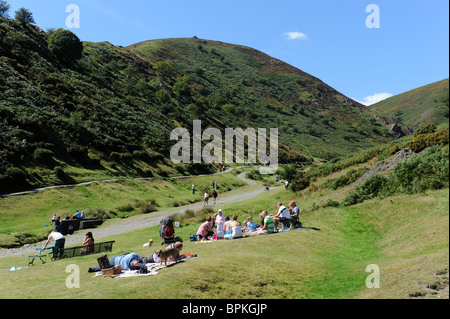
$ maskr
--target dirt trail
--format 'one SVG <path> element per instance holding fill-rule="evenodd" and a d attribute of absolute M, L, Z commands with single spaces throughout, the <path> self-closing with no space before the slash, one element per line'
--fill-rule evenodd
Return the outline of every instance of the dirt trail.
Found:
<path fill-rule="evenodd" d="M 187 209 L 198 210 L 203 208 L 203 202 L 200 202 L 189 205 L 180 207 L 176 210 L 163 211 L 159 211 L 144 215 L 137 215 L 118 221 L 111 225 L 101 227 L 94 230 L 96 240 L 113 235 L 129 232 L 135 230 L 158 225 L 162 218 L 178 213 L 184 213 Z M 211 204 L 209 206 L 217 209 L 228 204 L 242 201 L 250 199 L 266 191 L 262 185 L 260 189 L 242 193 L 225 193 L 218 197 L 216 206 Z M 17 248 L 5 249 L 4 248 L 0 249 L 0 258 L 12 256 L 28 255 L 36 252 L 36 248 L 42 247 L 44 242 L 33 244 Z M 78 244 L 83 242 L 85 232 L 79 231 L 72 235 L 66 235 L 66 246 Z M 254 181 L 245 178 L 246 173 L 240 173 L 237 177 L 244 181 L 249 185 L 257 185 Z"/>

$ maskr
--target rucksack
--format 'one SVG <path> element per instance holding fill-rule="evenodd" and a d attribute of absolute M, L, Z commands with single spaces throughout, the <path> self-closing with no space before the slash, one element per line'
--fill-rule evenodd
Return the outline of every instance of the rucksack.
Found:
<path fill-rule="evenodd" d="M 162 220 L 161 219 L 160 226 L 160 230 L 159 228 L 160 235 L 162 239 L 166 238 L 173 237 L 174 233 L 173 220 L 170 218 L 166 218 Z"/>
<path fill-rule="evenodd" d="M 74 229 L 73 225 L 69 225 L 68 230 L 67 228 L 67 232 L 70 236 L 71 235 L 74 233 Z"/>

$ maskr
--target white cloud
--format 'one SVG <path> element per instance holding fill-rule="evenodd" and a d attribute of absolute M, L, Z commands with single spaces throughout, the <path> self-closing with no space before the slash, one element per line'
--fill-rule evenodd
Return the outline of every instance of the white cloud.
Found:
<path fill-rule="evenodd" d="M 305 40 L 307 39 L 307 35 L 301 32 L 295 31 L 291 32 L 288 32 L 284 33 L 284 36 L 289 40 L 296 40 L 300 39 L 301 40 Z"/>
<path fill-rule="evenodd" d="M 364 97 L 363 101 L 362 101 L 355 99 L 355 100 L 364 105 L 369 106 L 377 103 L 388 98 L 392 97 L 394 95 L 389 93 L 384 92 L 382 93 L 375 93 L 375 94 Z"/>

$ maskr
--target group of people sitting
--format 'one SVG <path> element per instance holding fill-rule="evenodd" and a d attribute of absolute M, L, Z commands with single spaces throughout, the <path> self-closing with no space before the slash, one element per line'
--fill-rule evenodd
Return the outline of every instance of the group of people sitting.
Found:
<path fill-rule="evenodd" d="M 217 214 L 207 217 L 204 223 L 201 224 L 196 233 L 198 240 L 211 239 L 231 239 L 243 237 L 245 235 L 251 236 L 277 232 L 279 230 L 285 230 L 288 224 L 295 228 L 301 227 L 299 220 L 300 209 L 299 208 L 294 201 L 290 201 L 291 210 L 280 202 L 277 204 L 278 208 L 278 213 L 275 215 L 270 214 L 266 211 L 263 211 L 259 216 L 261 224 L 255 224 L 250 215 L 242 224 L 238 220 L 238 215 L 233 215 L 230 220 L 229 216 L 224 216 L 222 209 L 219 209 Z"/>

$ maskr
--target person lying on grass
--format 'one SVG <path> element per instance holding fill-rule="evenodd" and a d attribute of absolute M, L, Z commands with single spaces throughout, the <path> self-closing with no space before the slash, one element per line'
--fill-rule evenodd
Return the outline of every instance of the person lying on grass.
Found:
<path fill-rule="evenodd" d="M 161 262 L 155 252 L 148 257 L 143 257 L 135 253 L 129 253 L 117 256 L 112 257 L 110 261 L 110 266 L 116 266 L 120 265 L 122 270 L 139 270 L 143 269 L 144 273 L 146 270 L 146 263 L 156 263 Z M 169 248 L 174 248 L 178 250 L 178 254 L 177 259 L 181 258 L 179 253 L 183 249 L 183 245 L 181 242 L 177 242 L 167 247 Z M 96 272 L 101 270 L 100 267 L 92 267 L 94 268 L 89 268 L 88 272 Z"/>

